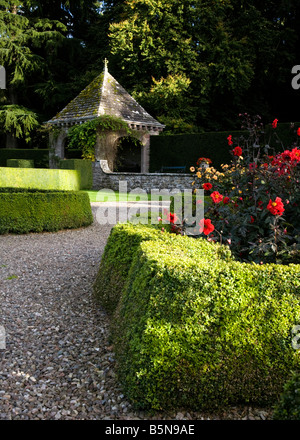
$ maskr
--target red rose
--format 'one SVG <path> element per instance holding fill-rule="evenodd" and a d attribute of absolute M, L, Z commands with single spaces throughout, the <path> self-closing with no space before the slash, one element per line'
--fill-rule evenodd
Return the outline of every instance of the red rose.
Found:
<path fill-rule="evenodd" d="M 208 190 L 212 189 L 212 184 L 210 183 L 205 183 L 202 185 L 204 190 Z"/>
<path fill-rule="evenodd" d="M 228 204 L 230 202 L 230 198 L 226 196 L 226 197 L 223 198 L 223 202 L 224 204 Z"/>
<path fill-rule="evenodd" d="M 238 146 L 234 148 L 233 152 L 234 156 L 242 156 L 242 151 L 241 147 Z"/>
<path fill-rule="evenodd" d="M 300 126 L 297 130 L 297 135 L 300 136 Z"/>
<path fill-rule="evenodd" d="M 212 232 L 213 232 L 215 228 L 213 224 L 212 224 L 210 219 L 202 219 L 199 224 L 200 225 L 200 229 L 199 230 L 201 234 L 202 232 L 206 235 L 208 235 Z"/>
<path fill-rule="evenodd" d="M 276 215 L 282 215 L 285 210 L 281 198 L 277 197 L 276 197 L 275 201 L 273 201 L 270 199 L 268 204 L 267 207 L 271 214 Z"/>
<path fill-rule="evenodd" d="M 275 128 L 277 127 L 278 119 L 274 119 L 272 123 L 272 127 Z"/>
<path fill-rule="evenodd" d="M 221 195 L 218 191 L 214 191 L 210 196 L 214 202 L 214 203 L 218 203 L 222 201 L 223 199 L 223 195 Z"/>

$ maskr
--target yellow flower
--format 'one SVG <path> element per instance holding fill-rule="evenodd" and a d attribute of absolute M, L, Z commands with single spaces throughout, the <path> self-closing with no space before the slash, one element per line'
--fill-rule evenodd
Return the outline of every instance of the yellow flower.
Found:
<path fill-rule="evenodd" d="M 190 167 L 190 171 L 193 172 L 195 171 L 195 168 L 194 167 Z"/>
<path fill-rule="evenodd" d="M 232 187 L 232 190 L 237 189 L 234 187 Z"/>
<path fill-rule="evenodd" d="M 200 177 L 202 176 L 200 172 L 198 171 L 196 175 L 197 175 L 198 178 L 202 178 Z"/>

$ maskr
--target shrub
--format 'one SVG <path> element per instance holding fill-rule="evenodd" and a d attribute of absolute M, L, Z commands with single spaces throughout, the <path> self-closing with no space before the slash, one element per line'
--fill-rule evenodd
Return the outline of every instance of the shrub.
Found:
<path fill-rule="evenodd" d="M 24 190 L 10 189 L 0 189 L 0 234 L 11 233 L 16 233 L 18 234 L 31 232 L 54 231 L 62 229 L 77 228 L 90 225 L 93 220 L 88 194 L 79 192 L 65 191 L 43 191 L 43 192 Z"/>
<path fill-rule="evenodd" d="M 243 261 L 253 261 L 257 263 L 300 263 L 300 198 L 298 189 L 300 176 L 300 150 L 298 146 L 300 135 L 300 128 L 293 130 L 294 142 L 289 149 L 283 149 L 282 153 L 277 153 L 270 147 L 271 142 L 265 144 L 261 142 L 263 137 L 263 126 L 259 116 L 252 118 L 247 113 L 242 116 L 249 133 L 248 137 L 236 138 L 231 135 L 227 136 L 228 148 L 232 158 L 230 165 L 224 164 L 222 173 L 213 167 L 203 165 L 203 158 L 199 158 L 196 167 L 191 167 L 191 172 L 195 173 L 193 187 L 195 192 L 199 188 L 205 190 L 205 195 L 210 199 L 210 203 L 205 203 L 204 219 L 212 223 L 211 231 L 206 239 L 228 244 L 236 257 Z M 277 138 L 277 123 L 275 119 L 269 128 L 273 137 Z M 199 228 L 199 236 L 204 232 Z"/>
<path fill-rule="evenodd" d="M 273 419 L 278 420 L 300 420 L 300 376 L 299 371 L 293 373 L 291 378 L 285 384 L 283 393 L 281 394 L 279 402 L 275 406 L 273 414 Z"/>
<path fill-rule="evenodd" d="M 10 187 L 21 188 L 55 190 L 69 190 L 78 191 L 80 188 L 80 172 L 77 170 L 67 170 L 27 168 L 0 168 L 0 188 Z"/>
<path fill-rule="evenodd" d="M 10 149 L 2 148 L 0 151 L 0 167 L 5 167 L 7 159 L 20 159 L 33 160 L 36 168 L 49 168 L 49 149 Z"/>
<path fill-rule="evenodd" d="M 94 294 L 96 298 L 106 310 L 109 314 L 113 313 L 118 303 L 120 297 L 123 291 L 133 257 L 141 241 L 155 238 L 161 236 L 161 232 L 154 228 L 134 228 L 129 224 L 123 224 L 113 228 L 108 239 L 103 255 L 101 259 L 100 265 L 94 285 Z"/>
<path fill-rule="evenodd" d="M 115 347 L 118 375 L 126 393 L 137 407 L 159 409 L 186 407 L 192 409 L 208 409 L 234 404 L 247 403 L 263 405 L 275 402 L 291 369 L 299 364 L 299 358 L 291 346 L 290 329 L 300 318 L 299 294 L 300 290 L 300 267 L 296 265 L 287 266 L 246 264 L 235 261 L 226 247 L 202 239 L 196 240 L 190 237 L 158 232 L 146 226 L 118 225 L 112 231 L 102 261 L 109 257 L 105 270 L 97 281 L 99 287 L 105 279 L 105 285 L 99 288 L 108 306 L 113 303 L 112 337 Z M 115 268 L 120 265 L 122 271 L 114 278 Z M 114 273 L 106 278 L 110 268 Z"/>
<path fill-rule="evenodd" d="M 113 228 L 108 239 L 96 278 L 94 285 L 94 296 L 106 310 L 111 315 L 112 315 L 124 290 L 125 285 L 133 258 L 141 242 L 151 240 L 157 240 L 160 242 L 171 242 L 175 247 L 177 242 L 174 236 L 167 233 L 162 233 L 156 226 L 144 226 L 140 225 L 136 227 L 130 223 L 117 225 Z M 223 248 L 219 246 L 214 248 L 208 247 L 208 250 L 213 252 L 214 258 L 217 254 L 227 258 L 229 254 L 227 248 Z M 186 241 L 186 245 L 191 244 L 190 242 Z"/>
<path fill-rule="evenodd" d="M 34 162 L 33 160 L 21 159 L 8 159 L 6 163 L 7 168 L 8 167 L 19 168 L 34 168 Z"/>
<path fill-rule="evenodd" d="M 86 189 L 87 190 L 92 188 L 93 184 L 93 179 L 92 162 L 91 160 L 77 159 L 66 159 L 60 161 L 59 167 L 62 169 L 76 170 L 80 171 L 81 177 L 81 188 L 82 190 Z"/>
<path fill-rule="evenodd" d="M 150 172 L 155 172 L 161 169 L 162 166 L 185 166 L 188 170 L 191 164 L 196 164 L 197 159 L 201 156 L 209 157 L 212 161 L 212 166 L 221 172 L 221 165 L 230 163 L 231 157 L 227 147 L 226 139 L 230 134 L 237 138 L 247 135 L 246 124 L 242 129 L 237 131 L 212 132 L 189 134 L 168 135 L 152 136 L 151 141 Z M 278 136 L 269 139 L 272 132 L 272 127 L 266 125 L 262 134 L 264 143 L 269 143 L 272 148 L 278 153 L 282 149 L 282 145 L 291 145 L 294 139 L 294 134 L 289 123 L 279 123 L 276 130 Z"/>

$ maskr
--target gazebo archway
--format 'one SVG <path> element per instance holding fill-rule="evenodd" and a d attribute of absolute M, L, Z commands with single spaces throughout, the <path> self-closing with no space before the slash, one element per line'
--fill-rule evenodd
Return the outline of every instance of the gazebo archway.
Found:
<path fill-rule="evenodd" d="M 55 117 L 48 121 L 49 124 L 57 129 L 56 134 L 52 134 L 50 140 L 53 158 L 50 162 L 50 167 L 55 167 L 56 159 L 63 159 L 66 140 L 69 128 L 75 124 L 80 124 L 104 115 L 120 118 L 132 131 L 132 136 L 137 138 L 141 143 L 141 162 L 140 173 L 149 173 L 150 146 L 150 135 L 158 135 L 163 130 L 164 126 L 146 112 L 109 73 L 107 67 L 107 63 L 105 63 L 104 71 L 61 111 Z M 117 147 L 116 140 L 128 134 L 117 131 L 109 130 L 105 133 L 97 133 L 97 139 L 95 147 L 95 159 L 106 172 L 114 172 L 114 165 L 117 152 Z"/>
<path fill-rule="evenodd" d="M 114 166 L 114 171 L 118 172 L 141 173 L 141 163 L 142 147 L 142 143 L 138 139 L 130 135 L 128 136 L 121 137 L 117 139 L 116 156 Z"/>

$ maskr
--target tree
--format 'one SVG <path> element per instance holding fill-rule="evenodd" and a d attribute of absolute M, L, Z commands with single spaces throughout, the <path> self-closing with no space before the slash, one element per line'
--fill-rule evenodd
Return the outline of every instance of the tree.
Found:
<path fill-rule="evenodd" d="M 45 61 L 40 52 L 42 48 L 50 52 L 54 50 L 62 41 L 66 37 L 61 33 L 66 31 L 66 27 L 57 21 L 52 21 L 48 19 L 29 19 L 24 13 L 26 9 L 35 7 L 35 2 L 24 1 L 24 2 L 15 1 L 11 2 L 2 0 L 0 2 L 0 32 L 1 36 L 0 45 L 0 64 L 5 67 L 7 75 L 7 90 L 2 99 L 2 103 L 0 115 L 0 119 L 3 131 L 7 133 L 7 146 L 12 148 L 17 146 L 17 138 L 24 138 L 27 142 L 30 138 L 30 133 L 39 123 L 37 115 L 22 102 L 26 94 L 25 91 L 30 85 L 33 78 L 42 74 L 45 68 Z"/>
<path fill-rule="evenodd" d="M 268 117 L 279 107 L 279 102 L 274 97 L 274 86 L 280 95 L 287 92 L 286 83 L 290 87 L 289 78 L 292 60 L 299 51 L 296 44 L 299 33 L 299 2 L 295 0 L 284 0 L 277 2 L 270 0 L 263 2 L 256 0 L 217 0 L 213 2 L 206 0 L 129 0 L 120 6 L 122 11 L 114 22 L 110 24 L 109 33 L 112 57 L 112 66 L 119 69 L 118 74 L 124 85 L 151 111 L 164 118 L 179 114 L 187 121 L 191 121 L 207 129 L 237 128 L 234 123 L 237 114 L 247 110 L 254 111 Z M 178 98 L 178 85 L 182 84 L 181 97 L 173 106 L 168 104 L 175 86 Z M 187 106 L 193 110 L 187 114 L 186 110 Z M 158 109 L 158 98 L 161 98 L 160 109 Z"/>

